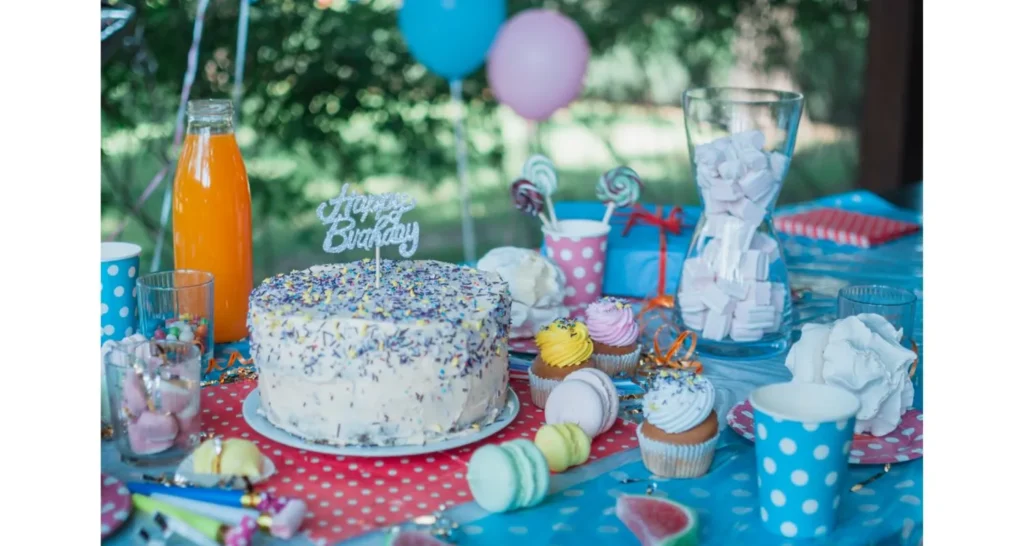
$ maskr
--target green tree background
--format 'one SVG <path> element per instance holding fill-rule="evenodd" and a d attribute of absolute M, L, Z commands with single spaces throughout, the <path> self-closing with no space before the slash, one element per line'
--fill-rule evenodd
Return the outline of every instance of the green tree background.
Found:
<path fill-rule="evenodd" d="M 418 257 L 461 260 L 455 157 L 447 83 L 411 59 L 397 27 L 397 0 L 333 0 L 262 0 L 252 5 L 238 138 L 248 166 L 253 202 L 256 277 L 336 259 L 354 259 L 362 255 L 327 257 L 320 248 L 323 232 L 314 215 L 316 204 L 336 193 L 343 182 L 356 182 L 371 192 L 400 188 L 415 194 L 421 205 L 414 214 L 423 231 Z M 778 75 L 805 94 L 807 107 L 795 161 L 781 200 L 795 201 L 850 188 L 856 173 L 856 144 L 867 28 L 865 0 L 715 1 L 630 0 L 509 1 L 509 16 L 534 6 L 558 9 L 584 29 L 593 52 L 583 97 L 539 127 L 533 145 L 552 157 L 560 169 L 558 200 L 592 199 L 593 183 L 601 171 L 628 162 L 646 178 L 644 202 L 687 205 L 697 201 L 688 166 L 678 96 L 690 85 L 714 85 L 735 81 L 738 66 L 747 63 L 747 73 Z M 197 4 L 195 0 L 141 0 L 130 3 L 138 10 L 139 47 L 125 46 L 102 69 L 102 233 L 107 237 L 125 220 L 128 226 L 120 238 L 142 244 L 144 264 L 150 264 L 160 221 L 162 188 L 137 212 L 132 206 L 152 176 L 169 160 L 171 180 L 177 151 L 170 146 Z M 532 147 L 524 123 L 493 99 L 482 68 L 465 81 L 472 200 L 480 255 L 498 245 L 536 246 L 540 240 L 539 224 L 512 209 L 506 188 Z M 235 0 L 210 0 L 192 98 L 231 97 L 239 3 Z M 163 268 L 172 264 L 169 231 L 164 239 Z M 752 64 L 737 53 L 739 44 L 756 53 Z"/>

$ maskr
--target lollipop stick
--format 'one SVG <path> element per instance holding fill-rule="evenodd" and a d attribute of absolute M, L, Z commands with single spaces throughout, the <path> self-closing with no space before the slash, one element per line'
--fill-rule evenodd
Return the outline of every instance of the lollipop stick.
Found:
<path fill-rule="evenodd" d="M 375 250 L 375 258 L 376 262 L 375 271 L 375 287 L 380 289 L 380 247 L 376 245 Z"/>
<path fill-rule="evenodd" d="M 607 207 L 602 222 L 606 225 L 608 225 L 611 217 L 614 211 L 615 207 L 614 203 L 610 202 L 605 206 Z"/>
<path fill-rule="evenodd" d="M 538 213 L 537 217 L 541 220 L 543 226 L 549 230 L 553 230 L 552 229 L 551 225 L 543 213 Z"/>
<path fill-rule="evenodd" d="M 545 195 L 546 208 L 549 215 L 553 230 L 558 230 L 558 222 L 552 200 L 549 195 Z"/>

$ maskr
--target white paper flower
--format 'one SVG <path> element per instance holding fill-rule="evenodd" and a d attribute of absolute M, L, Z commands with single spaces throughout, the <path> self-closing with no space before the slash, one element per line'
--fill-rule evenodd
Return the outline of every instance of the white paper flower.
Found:
<path fill-rule="evenodd" d="M 909 377 L 909 368 L 916 357 L 915 353 L 900 345 L 903 331 L 898 331 L 881 315 L 863 314 L 842 319 L 830 325 L 805 325 L 802 339 L 792 347 L 786 363 L 796 381 L 828 384 L 840 387 L 858 396 L 861 403 L 854 432 L 884 436 L 896 428 L 903 414 L 913 404 L 914 388 Z"/>
<path fill-rule="evenodd" d="M 479 260 L 477 266 L 479 270 L 496 272 L 508 283 L 512 299 L 511 320 L 512 329 L 510 334 L 513 338 L 534 336 L 541 327 L 558 318 L 567 317 L 570 311 L 563 304 L 566 280 L 563 272 L 551 261 L 535 251 L 516 247 L 500 247 L 492 250 Z"/>

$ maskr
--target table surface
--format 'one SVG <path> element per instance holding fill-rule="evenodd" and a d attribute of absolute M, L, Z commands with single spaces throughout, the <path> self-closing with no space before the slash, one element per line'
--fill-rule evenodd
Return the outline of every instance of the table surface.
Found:
<path fill-rule="evenodd" d="M 923 531 L 922 459 L 895 465 L 887 475 L 855 494 L 847 494 L 841 507 L 839 527 L 829 536 L 817 541 L 786 541 L 763 530 L 758 516 L 753 445 L 726 428 L 723 415 L 757 386 L 791 379 L 782 355 L 770 359 L 737 361 L 702 358 L 707 376 L 716 384 L 716 407 L 725 428 L 711 471 L 703 478 L 687 480 L 657 480 L 657 494 L 696 508 L 701 522 L 701 544 L 825 544 L 846 545 L 869 544 L 918 545 Z M 525 541 L 530 544 L 634 544 L 639 543 L 612 513 L 616 495 L 645 493 L 651 476 L 641 463 L 638 449 L 630 449 L 553 476 L 550 496 L 538 507 L 509 514 L 489 514 L 471 501 L 448 510 L 448 515 L 461 524 L 460 545 L 509 544 Z M 917 326 L 913 335 L 921 350 L 919 371 L 915 378 L 915 407 L 923 410 L 922 380 L 924 367 L 922 284 L 923 254 L 921 232 L 872 249 L 862 250 L 799 237 L 782 237 L 793 289 L 808 291 L 796 304 L 797 323 L 831 321 L 836 291 L 846 284 L 879 283 L 914 289 L 919 298 Z M 920 222 L 920 199 L 905 201 L 916 204 L 916 210 L 899 209 L 870 192 L 852 192 L 778 210 L 778 215 L 818 206 L 829 206 Z M 126 479 L 139 471 L 120 462 L 112 444 L 104 442 L 102 455 L 103 471 Z M 103 544 L 113 546 L 129 545 L 140 523 L 134 518 Z M 856 483 L 880 471 L 880 466 L 852 465 L 848 483 Z M 320 545 L 301 535 L 288 541 L 259 537 L 256 545 Z M 345 545 L 382 545 L 382 529 L 345 541 Z M 620 484 L 623 477 L 642 478 L 643 482 Z M 920 196 L 918 187 L 907 191 Z"/>

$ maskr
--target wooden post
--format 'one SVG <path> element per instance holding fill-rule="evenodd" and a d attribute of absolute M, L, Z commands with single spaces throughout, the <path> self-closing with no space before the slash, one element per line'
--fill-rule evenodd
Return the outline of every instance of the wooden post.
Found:
<path fill-rule="evenodd" d="M 860 164 L 858 186 L 880 194 L 889 194 L 908 184 L 920 182 L 922 178 L 922 36 L 921 32 L 922 0 L 885 0 L 868 3 L 869 31 L 863 110 L 860 131 Z"/>

